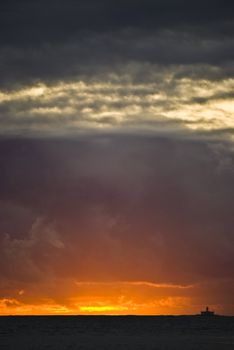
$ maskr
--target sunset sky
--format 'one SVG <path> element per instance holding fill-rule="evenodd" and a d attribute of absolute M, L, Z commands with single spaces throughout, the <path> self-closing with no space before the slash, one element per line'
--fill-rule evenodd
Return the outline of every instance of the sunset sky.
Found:
<path fill-rule="evenodd" d="M 219 314 L 234 315 L 234 34 L 234 3 L 227 0 L 117 0 L 5 0 L 0 5 L 0 314 L 195 314 L 208 305 Z"/>

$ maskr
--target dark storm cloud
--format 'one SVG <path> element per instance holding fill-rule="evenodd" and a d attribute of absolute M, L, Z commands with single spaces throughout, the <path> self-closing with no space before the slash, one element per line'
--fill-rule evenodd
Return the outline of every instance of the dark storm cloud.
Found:
<path fill-rule="evenodd" d="M 218 76 L 222 78 L 229 74 L 233 75 L 233 67 L 229 65 L 233 60 L 234 49 L 232 40 L 234 32 L 233 19 L 233 5 L 231 1 L 198 1 L 190 3 L 183 1 L 121 1 L 117 4 L 112 1 L 9 1 L 1 4 L 0 11 L 1 49 L 0 57 L 1 73 L 1 84 L 9 87 L 13 83 L 19 85 L 24 82 L 43 80 L 48 82 L 52 79 L 81 79 L 85 76 L 93 77 L 98 72 L 114 71 L 118 72 L 118 66 L 130 62 L 149 62 L 163 65 L 178 64 L 202 64 L 220 66 L 222 73 Z"/>
<path fill-rule="evenodd" d="M 232 38 L 223 38 L 219 39 L 213 38 L 209 39 L 194 36 L 188 32 L 179 32 L 165 31 L 157 33 L 153 32 L 141 32 L 138 30 L 123 31 L 112 34 L 111 33 L 101 34 L 88 34 L 81 38 L 77 38 L 71 42 L 58 45 L 44 44 L 35 48 L 30 47 L 24 48 L 15 46 L 5 47 L 1 50 L 0 59 L 2 68 L 1 85 L 10 86 L 11 82 L 19 85 L 24 82 L 29 83 L 37 81 L 43 81 L 50 82 L 51 80 L 92 78 L 110 72 L 117 74 L 121 70 L 123 66 L 132 62 L 159 64 L 163 66 L 176 65 L 192 65 L 188 71 L 193 72 L 194 78 L 198 69 L 197 65 L 205 65 L 204 70 L 200 69 L 200 73 L 204 76 L 208 78 L 216 77 L 218 79 L 233 75 L 233 68 L 232 63 L 234 56 L 234 48 Z M 211 69 L 212 66 L 217 69 Z"/>
<path fill-rule="evenodd" d="M 9 220 L 1 223 L 2 274 L 12 279 L 28 278 L 32 275 L 46 273 L 46 265 L 59 278 L 67 275 L 81 279 L 116 279 L 151 280 L 164 283 L 192 283 L 211 279 L 234 278 L 232 268 L 233 262 L 233 206 L 234 190 L 233 186 L 234 166 L 234 154 L 221 143 L 208 144 L 204 142 L 184 141 L 173 139 L 118 136 L 107 136 L 76 140 L 32 141 L 1 141 L 1 184 L 1 212 L 7 212 L 12 208 Z M 32 274 L 25 270 L 29 260 L 32 267 Z M 9 268 L 8 263 L 11 267 L 11 273 L 7 272 Z M 23 271 L 19 271 L 21 262 Z M 107 261 L 109 268 L 105 268 Z"/>
<path fill-rule="evenodd" d="M 92 0 L 88 1 L 53 1 L 26 1 L 12 1 L 2 2 L 1 7 L 1 29 L 7 28 L 6 34 L 2 39 L 3 42 L 29 43 L 33 45 L 37 42 L 50 41 L 61 41 L 82 31 L 101 31 L 122 29 L 126 27 L 155 28 L 174 28 L 178 26 L 189 25 L 193 24 L 206 27 L 208 23 L 215 23 L 214 27 L 219 29 L 220 23 L 227 22 L 226 27 L 233 18 L 233 2 L 228 0 L 222 1 L 198 1 L 189 3 L 183 0 L 171 1 L 173 0 L 161 1 L 123 0 L 116 2 L 107 0 L 99 1 Z"/>

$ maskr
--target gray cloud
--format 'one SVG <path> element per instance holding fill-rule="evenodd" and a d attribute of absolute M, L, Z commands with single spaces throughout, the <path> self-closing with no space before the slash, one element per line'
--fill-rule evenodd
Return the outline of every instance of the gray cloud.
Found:
<path fill-rule="evenodd" d="M 32 255 L 38 266 L 44 266 L 45 261 L 58 278 L 69 274 L 73 277 L 77 276 L 81 279 L 103 279 L 114 278 L 118 280 L 128 279 L 130 270 L 133 280 L 152 280 L 165 283 L 191 283 L 212 278 L 232 278 L 233 242 L 232 228 L 233 224 L 233 153 L 220 143 L 206 144 L 206 142 L 184 141 L 151 137 L 121 136 L 100 136 L 76 140 L 15 141 L 14 148 L 12 142 L 1 141 L 1 149 L 5 156 L 1 161 L 1 168 L 7 170 L 7 176 L 1 175 L 1 197 L 3 202 L 27 209 L 34 213 L 31 217 L 44 216 L 48 222 L 54 222 L 56 231 L 64 246 L 57 260 L 58 240 L 54 235 L 47 235 L 46 241 L 51 248 L 50 259 L 45 257 L 49 249 L 44 246 Z M 20 238 L 17 221 L 13 219 L 4 225 L 4 232 L 8 233 L 8 227 L 14 238 L 12 242 L 31 242 L 31 238 Z M 37 228 L 37 237 L 44 242 L 44 225 Z M 30 229 L 30 222 L 21 214 L 22 219 Z M 107 261 L 110 270 L 104 269 Z M 20 169 L 17 165 L 20 159 Z"/>
<path fill-rule="evenodd" d="M 2 48 L 0 52 L 0 61 L 2 69 L 1 84 L 6 87 L 40 81 L 44 81 L 48 83 L 52 80 L 82 79 L 88 76 L 92 81 L 99 74 L 101 78 L 102 73 L 120 74 L 122 66 L 133 62 L 158 64 L 162 66 L 179 65 L 196 65 L 187 69 L 187 74 L 209 77 L 224 78 L 233 74 L 233 55 L 234 51 L 232 37 L 215 37 L 211 38 L 184 30 L 177 31 L 167 30 L 157 31 L 141 31 L 137 29 L 126 29 L 113 33 L 90 33 L 67 42 L 53 45 L 49 44 L 42 44 L 36 47 L 8 46 Z M 150 79 L 150 73 L 138 76 L 138 79 Z M 196 64 L 203 65 L 203 69 L 197 69 Z"/>
<path fill-rule="evenodd" d="M 1 238 L 0 245 L 1 255 L 4 262 L 1 266 L 1 279 L 12 283 L 22 282 L 26 283 L 33 282 L 40 280 L 44 280 L 47 276 L 53 276 L 53 268 L 49 266 L 51 261 L 51 257 L 56 251 L 64 248 L 64 244 L 59 238 L 52 224 L 44 223 L 42 219 L 37 218 L 33 223 L 28 232 L 18 232 L 15 237 L 6 232 L 1 232 Z M 17 222 L 13 215 L 14 224 L 18 231 Z M 9 221 L 8 224 L 12 224 Z"/>
<path fill-rule="evenodd" d="M 201 0 L 189 4 L 183 0 L 154 1 L 150 0 L 145 1 L 139 0 L 135 1 L 131 0 L 123 1 L 119 1 L 117 6 L 113 1 L 99 1 L 92 0 L 86 1 L 69 1 L 68 4 L 65 0 L 45 2 L 47 1 L 22 1 L 13 1 L 3 2 L 1 6 L 1 28 L 8 29 L 6 37 L 1 38 L 3 42 L 15 42 L 26 45 L 34 45 L 44 41 L 60 42 L 77 35 L 82 32 L 92 31 L 99 32 L 122 29 L 128 27 L 137 27 L 143 29 L 171 28 L 182 27 L 188 25 L 196 25 L 204 30 L 211 27 L 217 30 L 209 32 L 215 35 L 222 33 L 221 29 L 229 28 L 233 18 L 233 6 L 232 2 L 228 0 L 222 1 L 206 1 L 205 5 Z M 27 28 L 31 29 L 30 33 Z"/>

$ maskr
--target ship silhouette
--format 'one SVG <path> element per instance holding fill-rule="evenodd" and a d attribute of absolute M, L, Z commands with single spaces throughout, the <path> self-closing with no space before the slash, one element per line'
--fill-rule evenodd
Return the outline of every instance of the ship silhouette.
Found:
<path fill-rule="evenodd" d="M 214 311 L 210 311 L 208 306 L 207 305 L 206 310 L 202 311 L 201 311 L 200 315 L 204 317 L 210 317 L 215 316 L 215 312 Z"/>

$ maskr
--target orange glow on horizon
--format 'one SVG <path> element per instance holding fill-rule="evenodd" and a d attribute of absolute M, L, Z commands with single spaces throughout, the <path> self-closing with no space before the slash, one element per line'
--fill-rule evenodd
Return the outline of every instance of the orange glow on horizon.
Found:
<path fill-rule="evenodd" d="M 29 292 L 26 290 L 18 290 L 14 297 L 7 297 L 0 299 L 0 315 L 171 315 L 196 314 L 208 303 L 208 299 L 197 298 L 197 293 L 201 295 L 198 285 L 186 285 L 160 284 L 146 281 L 118 282 L 95 282 L 91 281 L 83 282 L 72 281 L 68 291 L 62 290 L 66 283 L 61 283 L 61 290 L 54 291 L 54 297 L 42 297 L 40 294 L 45 286 L 41 287 L 41 292 L 38 287 L 39 295 L 35 296 L 34 291 Z M 208 304 L 217 312 L 222 313 L 222 307 L 214 302 Z"/>

